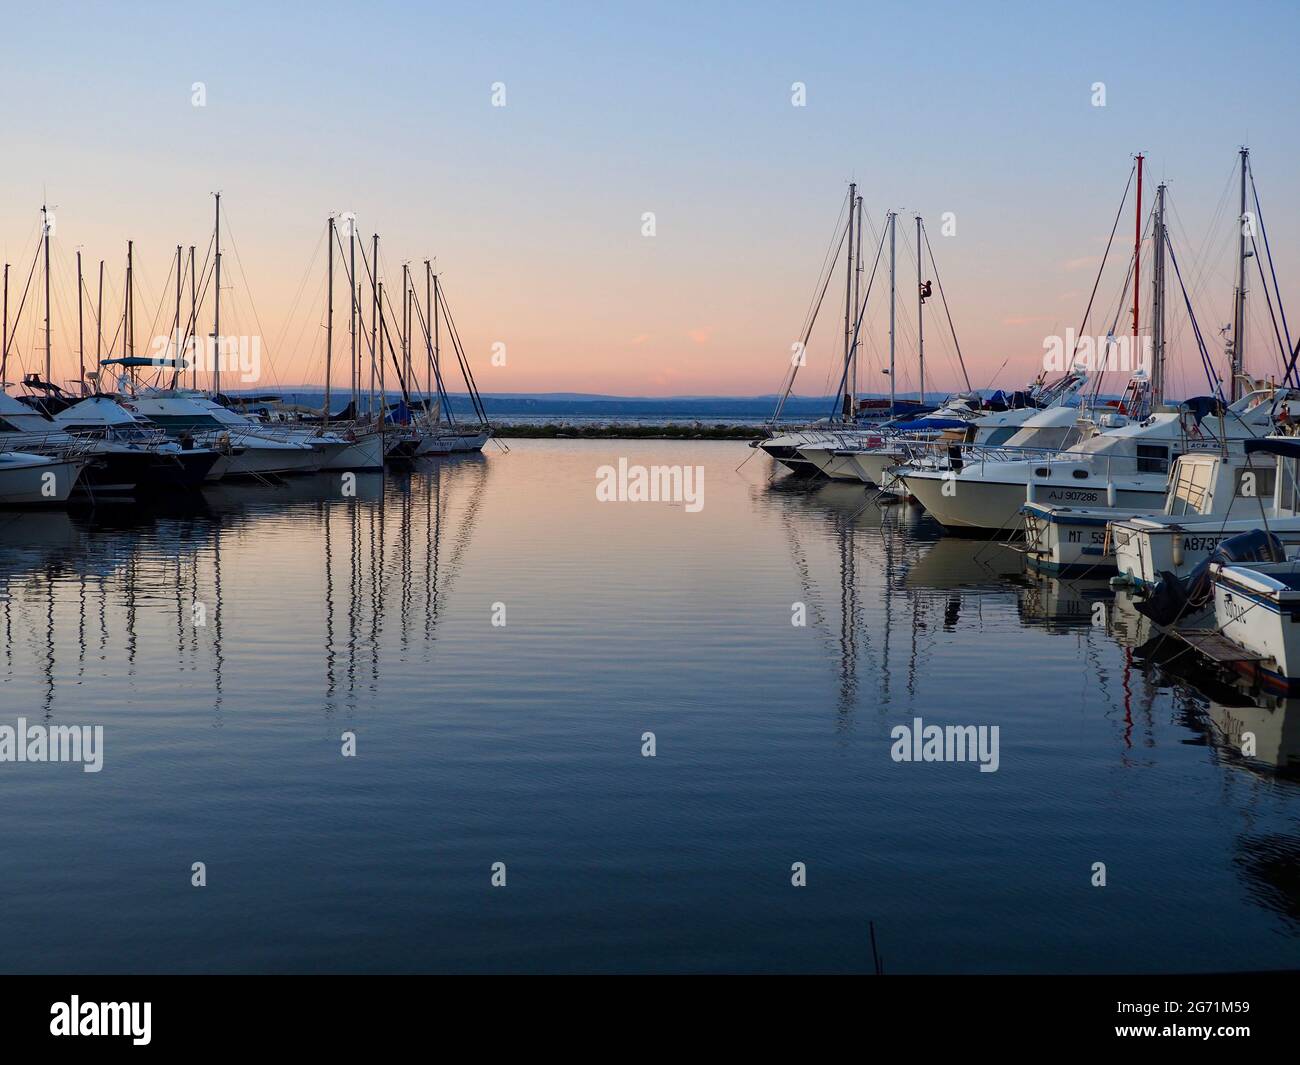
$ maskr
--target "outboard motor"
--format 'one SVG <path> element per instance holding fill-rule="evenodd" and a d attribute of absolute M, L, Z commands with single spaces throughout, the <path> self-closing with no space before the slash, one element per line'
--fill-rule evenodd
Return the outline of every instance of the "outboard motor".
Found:
<path fill-rule="evenodd" d="M 1228 564 L 1258 562 L 1280 562 L 1285 560 L 1285 547 L 1277 536 L 1262 529 L 1255 529 L 1225 539 L 1183 579 L 1168 570 L 1160 574 L 1160 581 L 1150 598 L 1133 604 L 1139 612 L 1161 626 L 1171 626 L 1180 619 L 1195 615 L 1208 606 L 1213 594 L 1209 568 L 1213 563 Z"/>

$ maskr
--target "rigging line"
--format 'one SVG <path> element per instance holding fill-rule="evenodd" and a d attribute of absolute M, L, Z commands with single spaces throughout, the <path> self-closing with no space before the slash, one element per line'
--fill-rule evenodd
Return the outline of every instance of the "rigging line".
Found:
<path fill-rule="evenodd" d="M 485 425 L 489 422 L 467 357 L 460 339 L 459 333 L 448 305 L 445 285 L 439 285 L 439 299 L 445 315 L 455 351 L 473 403 L 481 424 Z"/>
<path fill-rule="evenodd" d="M 1083 336 L 1091 311 L 1118 227 L 1136 171 L 1136 162 L 1130 171 L 1123 195 L 1112 228 L 1084 314 L 1079 331 L 1076 335 L 1076 344 L 1075 349 L 1071 354 L 1069 362 L 1072 369 L 1077 352 L 1077 338 Z M 1065 370 L 1066 375 L 1072 370 Z"/>
<path fill-rule="evenodd" d="M 266 336 L 266 332 L 262 325 L 252 297 L 252 293 L 231 227 L 227 208 L 224 220 L 227 230 L 227 235 L 235 254 L 236 262 L 240 271 L 246 296 L 256 324 L 261 335 Z M 270 367 L 273 382 L 276 390 L 280 390 L 280 385 L 273 360 L 268 351 L 267 362 Z"/>
<path fill-rule="evenodd" d="M 209 247 L 202 266 L 198 273 L 199 282 L 197 286 L 197 292 L 194 312 L 193 323 L 186 321 L 185 328 L 183 349 L 188 347 L 197 340 L 199 324 L 199 310 L 205 302 L 209 288 L 213 283 L 215 275 L 215 263 L 212 259 L 213 244 L 214 238 L 210 238 Z M 190 332 L 191 323 L 196 331 L 192 336 Z"/>
<path fill-rule="evenodd" d="M 413 301 L 423 337 L 426 343 L 426 363 L 433 372 L 435 379 L 440 400 L 450 415 L 450 402 L 445 389 L 439 365 L 433 354 L 431 328 L 419 303 L 418 299 Z"/>
<path fill-rule="evenodd" d="M 488 420 L 485 409 L 456 325 L 448 304 L 444 285 L 439 285 L 440 302 L 445 314 L 454 349 L 478 416 L 482 425 L 488 425 Z"/>
<path fill-rule="evenodd" d="M 822 275 L 834 271 L 834 265 L 838 258 L 839 249 L 842 245 L 842 237 L 837 245 L 836 234 L 841 228 L 841 221 L 848 206 L 841 200 L 841 206 L 837 215 L 830 239 L 823 257 L 822 264 L 817 276 L 817 280 L 814 284 L 803 320 L 804 332 L 811 327 L 810 315 L 814 320 L 816 315 L 815 305 L 820 304 L 820 297 L 817 295 Z"/>
<path fill-rule="evenodd" d="M 298 310 L 305 289 L 316 262 L 319 257 L 321 248 L 327 238 L 327 234 L 323 231 L 318 238 L 308 265 L 301 278 L 292 303 L 285 321 L 284 327 L 280 336 L 277 340 L 275 350 L 279 351 L 283 346 Z M 300 328 L 298 336 L 300 340 L 305 328 Z M 323 278 L 321 286 L 326 283 Z M 293 350 L 297 350 L 296 343 Z"/>
<path fill-rule="evenodd" d="M 440 306 L 442 306 L 457 359 L 467 386 L 468 392 L 481 426 L 485 426 L 489 423 L 483 403 L 458 331 L 446 300 L 444 286 L 439 285 Z"/>
<path fill-rule="evenodd" d="M 1261 234 L 1263 239 L 1271 276 L 1286 339 L 1286 349 L 1291 348 L 1291 337 L 1279 288 L 1269 242 L 1253 173 L 1253 162 L 1248 162 L 1248 169 L 1256 211 L 1256 216 L 1259 221 Z"/>
<path fill-rule="evenodd" d="M 883 245 L 888 229 L 887 225 L 882 232 L 871 274 L 855 322 L 850 348 L 851 353 L 857 350 L 862 320 L 868 304 L 870 295 L 883 251 Z M 849 371 L 849 360 L 845 360 L 845 364 L 834 397 L 836 408 L 832 409 L 831 417 L 833 420 L 840 403 L 840 398 L 847 386 L 847 379 Z M 857 418 L 855 409 L 853 417 Z"/>
<path fill-rule="evenodd" d="M 842 206 L 836 218 L 830 242 L 828 246 L 810 298 L 810 306 L 804 317 L 800 334 L 809 339 L 817 318 L 843 244 L 844 236 L 847 231 L 847 223 L 841 223 L 848 206 Z M 785 404 L 793 388 L 799 367 L 796 359 L 783 376 L 776 408 L 766 423 L 769 427 L 775 424 L 781 416 Z M 807 342 L 806 338 L 803 344 L 806 352 Z"/>
<path fill-rule="evenodd" d="M 1108 339 L 1113 338 L 1120 316 L 1125 314 L 1129 284 L 1132 279 L 1136 255 L 1130 255 L 1123 284 L 1118 293 L 1114 313 L 1106 335 Z M 1091 388 L 1090 401 L 1095 403 L 1098 399 L 1102 382 L 1105 376 L 1105 360 L 1103 359 L 1102 368 L 1091 381 Z M 1106 351 L 1110 352 L 1108 343 Z M 1095 370 L 1096 366 L 1089 368 Z"/>
<path fill-rule="evenodd" d="M 1300 357 L 1300 339 L 1298 339 L 1294 349 L 1291 354 L 1289 362 L 1286 369 L 1286 373 L 1284 380 L 1294 375 L 1297 361 Z"/>
<path fill-rule="evenodd" d="M 1213 363 L 1207 349 L 1185 285 L 1183 281 L 1174 250 L 1174 242 L 1167 239 L 1166 248 L 1174 267 L 1180 290 L 1183 295 L 1194 335 L 1202 360 L 1211 392 L 1217 394 L 1221 404 L 1224 400 L 1221 383 L 1213 369 Z"/>
<path fill-rule="evenodd" d="M 169 256 L 170 263 L 168 273 L 164 281 L 162 292 L 154 317 L 150 324 L 149 333 L 154 339 L 150 343 L 155 345 L 158 338 L 157 329 L 157 322 L 162 309 L 162 302 L 168 298 L 168 289 L 175 270 L 175 261 Z M 158 375 L 160 378 L 165 367 L 159 367 Z M 179 351 L 175 355 L 179 359 Z"/>
<path fill-rule="evenodd" d="M 1289 353 L 1289 347 L 1282 337 L 1269 288 L 1267 279 L 1264 274 L 1262 261 L 1258 253 L 1258 247 L 1253 235 L 1251 241 L 1252 252 L 1256 261 L 1266 305 L 1275 336 L 1280 352 L 1280 364 L 1285 375 L 1285 366 Z M 1281 379 L 1285 385 L 1286 381 L 1285 376 Z"/>
<path fill-rule="evenodd" d="M 387 341 L 387 348 L 397 374 L 403 400 L 409 409 L 410 399 L 406 380 L 402 372 L 401 364 L 393 345 L 391 336 L 388 327 L 388 318 L 383 314 L 381 305 L 379 320 L 380 332 L 379 342 L 382 347 Z"/>
<path fill-rule="evenodd" d="M 38 240 L 30 271 L 16 315 L 13 321 L 7 344 L 4 351 L 0 355 L 0 381 L 2 381 L 7 367 L 9 352 L 18 328 L 34 274 L 41 252 L 41 242 Z"/>
<path fill-rule="evenodd" d="M 922 233 L 940 294 L 952 337 L 967 390 L 971 391 L 971 385 L 958 340 L 949 307 L 928 236 L 928 231 L 922 219 L 921 227 Z"/>
<path fill-rule="evenodd" d="M 846 209 L 842 208 L 836 220 L 836 228 L 839 232 L 838 243 L 833 233 L 831 243 L 834 247 L 833 254 L 828 247 L 827 257 L 823 263 L 824 281 L 811 312 L 811 317 L 805 316 L 806 327 L 803 336 L 801 351 L 805 352 L 834 272 L 834 263 L 837 261 L 847 235 L 848 226 L 846 221 L 841 227 L 840 219 Z M 800 360 L 796 360 L 783 377 L 784 384 L 775 409 L 767 424 L 773 425 L 780 419 L 786 402 L 793 389 L 798 372 Z"/>

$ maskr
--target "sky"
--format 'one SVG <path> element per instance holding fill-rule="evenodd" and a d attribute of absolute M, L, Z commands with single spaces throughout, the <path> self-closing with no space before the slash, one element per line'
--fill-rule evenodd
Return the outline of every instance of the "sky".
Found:
<path fill-rule="evenodd" d="M 747 395 L 774 392 L 786 374 L 850 180 L 858 182 L 870 220 L 868 260 L 886 210 L 898 210 L 896 382 L 916 388 L 914 214 L 923 215 L 972 385 L 1022 386 L 1042 368 L 1045 337 L 1078 326 L 1136 152 L 1146 153 L 1145 212 L 1157 180 L 1168 182 L 1173 240 L 1202 326 L 1218 353 L 1218 328 L 1230 318 L 1237 148 L 1248 143 L 1283 300 L 1295 299 L 1300 268 L 1300 216 L 1293 196 L 1300 152 L 1299 7 L 1292 3 L 739 4 L 712 2 L 636 4 L 17 4 L 3 0 L 0 60 L 4 116 L 0 174 L 0 256 L 9 264 L 12 321 L 39 241 L 41 203 L 52 205 L 54 378 L 77 376 L 75 253 L 82 250 L 92 298 L 105 259 L 105 332 L 117 331 L 127 239 L 135 245 L 137 350 L 170 328 L 175 245 L 208 247 L 215 190 L 224 207 L 222 333 L 261 337 L 264 388 L 324 380 L 326 218 L 354 211 L 361 234 L 381 234 L 381 273 L 392 292 L 407 260 L 422 280 L 424 259 L 433 259 L 484 392 L 578 392 L 629 395 Z M 796 391 L 820 395 L 838 380 L 843 341 L 843 281 L 836 282 L 819 317 Z M 886 391 L 887 262 L 883 262 L 868 301 L 860 382 L 864 391 Z M 946 390 L 962 385 L 940 302 L 926 307 L 927 387 Z M 8 378 L 43 364 L 42 295 L 37 283 L 13 337 Z M 1096 333 L 1118 306 L 1134 233 L 1131 198 L 1097 299 Z M 1170 391 L 1205 391 L 1189 329 L 1172 326 Z M 1263 301 L 1252 299 L 1247 361 L 1261 374 L 1277 366 Z M 336 368 L 347 356 L 345 288 L 336 309 Z M 199 317 L 211 329 L 210 298 Z"/>

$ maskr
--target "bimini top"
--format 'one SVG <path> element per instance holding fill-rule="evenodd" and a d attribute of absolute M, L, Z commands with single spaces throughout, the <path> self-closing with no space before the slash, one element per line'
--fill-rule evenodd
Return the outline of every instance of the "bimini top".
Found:
<path fill-rule="evenodd" d="M 1249 439 L 1245 441 L 1245 454 L 1264 453 L 1278 455 L 1286 457 L 1300 458 L 1300 438 L 1271 436 L 1262 438 Z"/>

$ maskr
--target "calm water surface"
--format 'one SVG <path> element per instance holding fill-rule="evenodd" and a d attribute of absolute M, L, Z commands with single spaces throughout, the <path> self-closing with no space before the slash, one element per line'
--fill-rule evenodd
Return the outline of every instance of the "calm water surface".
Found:
<path fill-rule="evenodd" d="M 516 441 L 511 451 L 362 478 L 352 499 L 327 475 L 276 488 L 216 488 L 187 509 L 101 508 L 96 514 L 0 514 L 0 720 L 104 725 L 105 767 L 96 775 L 72 765 L 0 764 L 0 968 L 9 971 L 870 971 L 873 921 L 887 972 L 1227 970 L 1300 966 L 1300 707 L 1185 678 L 1143 661 L 1137 615 L 1104 587 L 1026 581 L 1011 551 L 947 537 L 916 508 L 871 506 L 861 487 L 791 483 L 743 445 L 718 442 Z M 596 468 L 623 455 L 634 463 L 704 464 L 705 506 L 597 503 Z M 999 725 L 1000 765 L 894 763 L 889 729 L 919 716 L 931 723 Z M 1257 733 L 1258 758 L 1234 754 L 1241 731 Z M 791 863 L 806 863 L 807 888 L 791 887 Z M 341 757 L 341 733 L 356 733 L 357 757 Z M 190 886 L 193 862 L 206 862 L 208 886 Z M 657 757 L 641 757 L 643 732 L 656 733 Z M 494 862 L 506 863 L 507 887 L 490 885 Z M 1106 863 L 1107 887 L 1091 886 L 1093 863 Z M 794 603 L 806 604 L 807 626 L 791 626 Z M 1092 625 L 1094 602 L 1105 604 L 1107 625 Z"/>

